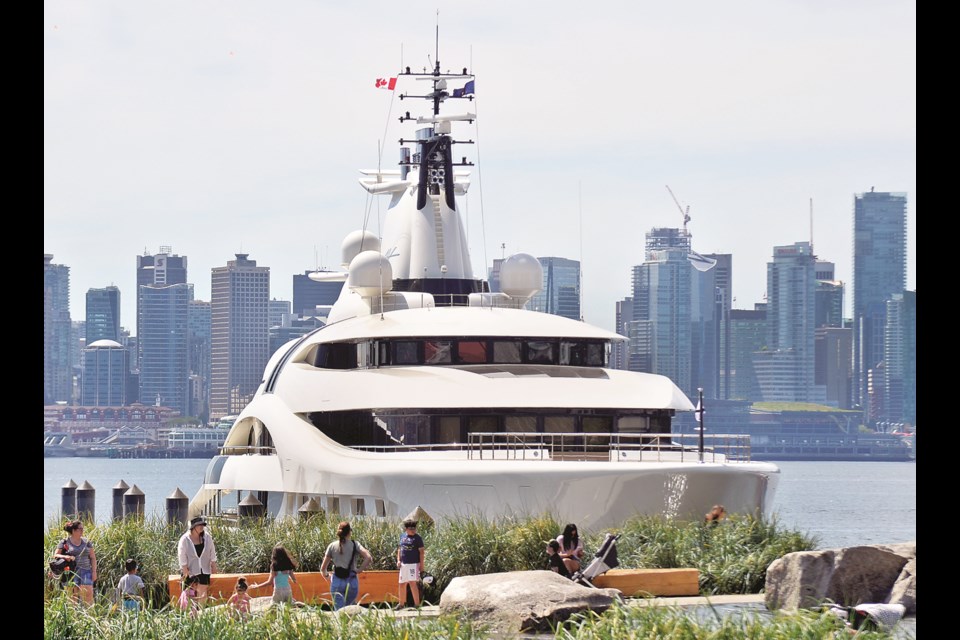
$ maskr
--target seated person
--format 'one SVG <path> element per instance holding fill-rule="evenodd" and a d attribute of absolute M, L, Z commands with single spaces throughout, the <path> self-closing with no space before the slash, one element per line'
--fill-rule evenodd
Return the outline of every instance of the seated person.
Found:
<path fill-rule="evenodd" d="M 570 574 L 560 555 L 560 546 L 558 540 L 552 540 L 547 543 L 546 552 L 548 556 L 548 569 L 557 573 L 565 577 L 569 577 Z"/>

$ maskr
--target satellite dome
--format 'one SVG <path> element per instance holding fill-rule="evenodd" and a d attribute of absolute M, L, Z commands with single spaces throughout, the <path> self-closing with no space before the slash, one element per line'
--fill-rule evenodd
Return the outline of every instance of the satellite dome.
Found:
<path fill-rule="evenodd" d="M 345 267 L 350 264 L 355 257 L 361 252 L 370 251 L 379 252 L 381 247 L 379 238 L 370 231 L 361 230 L 357 230 L 348 234 L 343 241 L 341 245 L 341 264 Z"/>
<path fill-rule="evenodd" d="M 501 291 L 513 298 L 524 298 L 528 299 L 541 290 L 543 283 L 543 269 L 537 258 L 525 253 L 518 253 L 507 258 L 502 264 L 500 270 L 500 279 Z"/>
<path fill-rule="evenodd" d="M 388 259 L 378 251 L 362 251 L 350 262 L 347 286 L 352 290 L 365 297 L 373 296 L 390 291 L 392 284 L 392 267 Z"/>

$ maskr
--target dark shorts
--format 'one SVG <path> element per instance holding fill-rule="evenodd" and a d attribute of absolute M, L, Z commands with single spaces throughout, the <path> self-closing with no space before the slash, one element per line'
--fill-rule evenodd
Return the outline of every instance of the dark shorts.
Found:
<path fill-rule="evenodd" d="M 210 585 L 211 581 L 211 575 L 202 573 L 200 574 L 195 574 L 198 579 L 198 583 L 202 585 Z"/>

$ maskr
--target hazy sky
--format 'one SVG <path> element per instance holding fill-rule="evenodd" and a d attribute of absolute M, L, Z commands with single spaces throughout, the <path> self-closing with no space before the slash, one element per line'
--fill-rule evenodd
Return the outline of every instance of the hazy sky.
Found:
<path fill-rule="evenodd" d="M 631 267 L 643 262 L 644 234 L 654 227 L 680 227 L 683 219 L 666 186 L 690 212 L 694 249 L 701 253 L 732 253 L 735 308 L 762 301 L 773 247 L 811 239 L 819 259 L 835 262 L 837 278 L 845 282 L 848 314 L 852 297 L 852 217 L 854 194 L 870 190 L 906 192 L 908 201 L 907 289 L 916 289 L 916 7 L 911 0 L 614 2 L 518 1 L 450 2 L 196 1 L 104 1 L 46 0 L 44 9 L 44 251 L 71 268 L 71 315 L 84 319 L 86 290 L 115 284 L 121 291 L 122 325 L 135 329 L 135 256 L 167 246 L 188 259 L 188 277 L 199 300 L 210 298 L 210 271 L 242 252 L 271 270 L 271 297 L 292 300 L 292 276 L 318 266 L 338 267 L 342 237 L 363 225 L 368 196 L 358 183 L 359 170 L 376 168 L 381 145 L 383 168 L 396 168 L 399 137 L 413 137 L 413 125 L 400 126 L 397 116 L 414 105 L 398 99 L 415 81 L 401 79 L 396 96 L 374 87 L 375 78 L 433 65 L 437 19 L 441 68 L 475 72 L 477 129 L 454 128 L 455 137 L 479 143 L 453 149 L 477 163 L 468 197 L 462 200 L 475 275 L 484 274 L 492 259 L 518 252 L 582 259 L 584 320 L 612 330 L 616 301 L 630 295 Z M 388 201 L 374 201 L 369 226 L 376 234 Z"/>

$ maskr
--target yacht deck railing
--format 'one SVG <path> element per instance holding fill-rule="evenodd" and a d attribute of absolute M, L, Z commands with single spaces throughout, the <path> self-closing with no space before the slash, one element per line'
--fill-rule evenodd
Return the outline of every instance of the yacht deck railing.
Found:
<path fill-rule="evenodd" d="M 417 445 L 357 446 L 351 448 L 367 451 L 384 453 L 392 452 L 466 451 L 467 459 L 638 462 L 699 462 L 701 458 L 699 434 L 601 433 L 482 432 L 470 432 L 466 443 L 452 443 Z M 707 462 L 749 462 L 751 458 L 750 436 L 746 434 L 710 434 L 703 437 L 702 461 Z"/>

